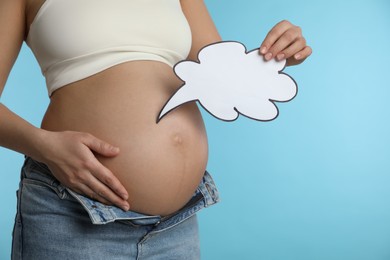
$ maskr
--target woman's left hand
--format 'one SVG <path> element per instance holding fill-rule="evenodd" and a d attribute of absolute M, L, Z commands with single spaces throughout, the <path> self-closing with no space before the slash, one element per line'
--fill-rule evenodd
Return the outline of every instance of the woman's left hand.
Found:
<path fill-rule="evenodd" d="M 260 52 L 264 57 L 265 60 L 270 60 L 273 58 L 280 60 L 287 59 L 286 66 L 296 65 L 302 63 L 307 57 L 311 55 L 312 51 L 311 47 L 306 45 L 306 41 L 302 34 L 301 28 L 292 24 L 288 20 L 283 20 L 274 26 L 271 30 L 267 35 L 260 47 Z"/>

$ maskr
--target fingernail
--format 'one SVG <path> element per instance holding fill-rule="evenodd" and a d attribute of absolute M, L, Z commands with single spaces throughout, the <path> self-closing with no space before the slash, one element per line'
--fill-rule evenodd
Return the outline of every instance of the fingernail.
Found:
<path fill-rule="evenodd" d="M 129 199 L 128 198 L 128 195 L 123 193 L 122 195 L 121 193 L 121 197 L 125 200 Z"/>
<path fill-rule="evenodd" d="M 298 59 L 302 56 L 299 54 L 295 54 L 294 57 L 296 59 Z"/>
<path fill-rule="evenodd" d="M 111 151 L 118 152 L 119 152 L 119 148 L 118 147 L 114 147 L 114 145 L 111 149 L 113 150 Z"/>
<path fill-rule="evenodd" d="M 261 54 L 265 54 L 267 50 L 267 47 L 263 46 L 262 48 L 261 46 L 260 52 Z"/>
<path fill-rule="evenodd" d="M 277 55 L 277 59 L 280 60 L 284 59 L 285 55 L 282 53 Z"/>
<path fill-rule="evenodd" d="M 267 61 L 271 59 L 272 57 L 272 53 L 268 53 L 264 56 Z"/>
<path fill-rule="evenodd" d="M 122 209 L 125 211 L 128 211 L 130 209 L 129 205 L 122 205 Z"/>

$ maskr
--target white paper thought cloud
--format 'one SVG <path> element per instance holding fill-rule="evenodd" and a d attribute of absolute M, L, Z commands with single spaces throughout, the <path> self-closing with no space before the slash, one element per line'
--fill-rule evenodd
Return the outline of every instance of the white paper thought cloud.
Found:
<path fill-rule="evenodd" d="M 157 122 L 173 109 L 185 103 L 192 101 L 199 101 L 203 108 L 215 117 L 225 121 L 233 121 L 241 114 L 252 119 L 262 121 L 269 121 L 275 119 L 278 115 L 278 110 L 273 101 L 286 102 L 294 98 L 297 93 L 297 86 L 294 80 L 286 74 L 281 72 L 285 68 L 286 60 L 281 61 L 271 60 L 266 62 L 257 49 L 247 52 L 245 46 L 238 42 L 229 41 L 212 44 L 205 47 L 198 54 L 199 63 L 192 61 L 182 61 L 176 64 L 174 68 L 176 75 L 184 81 L 184 85 L 175 92 L 163 107 L 158 117 Z"/>

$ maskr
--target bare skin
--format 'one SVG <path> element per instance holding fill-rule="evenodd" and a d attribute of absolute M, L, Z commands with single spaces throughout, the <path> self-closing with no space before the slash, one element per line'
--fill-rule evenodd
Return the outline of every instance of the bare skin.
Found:
<path fill-rule="evenodd" d="M 195 103 L 187 104 L 174 111 L 156 125 L 156 116 L 166 101 L 181 83 L 175 76 L 170 67 L 160 62 L 142 61 L 135 61 L 122 64 L 111 68 L 98 75 L 71 84 L 56 91 L 51 98 L 50 105 L 42 123 L 42 128 L 52 131 L 58 131 L 69 130 L 89 133 L 120 148 L 120 152 L 117 156 L 110 158 L 98 155 L 97 157 L 102 164 L 112 171 L 126 189 L 129 195 L 128 201 L 133 210 L 144 213 L 165 215 L 173 212 L 181 207 L 188 201 L 198 185 L 206 169 L 207 157 L 207 139 L 203 121 Z"/>
<path fill-rule="evenodd" d="M 42 122 L 42 128 L 37 128 L 31 125 L 0 104 L 0 145 L 27 155 L 48 165 L 56 178 L 66 186 L 80 193 L 107 204 L 113 204 L 125 210 L 131 209 L 143 213 L 165 215 L 172 213 L 184 205 L 192 195 L 203 175 L 207 162 L 207 139 L 203 122 L 199 111 L 194 103 L 184 105 L 168 114 L 158 125 L 155 121 L 158 113 L 168 98 L 181 84 L 180 80 L 174 75 L 171 68 L 163 63 L 151 61 L 133 61 L 117 65 L 97 74 L 59 89 L 52 95 L 50 104 Z M 43 1 L 39 0 L 0 0 L 0 94 L 3 89 L 7 78 L 31 23 Z M 311 49 L 307 46 L 299 28 L 284 20 L 272 29 L 262 44 L 261 53 L 268 59 L 284 55 L 290 65 L 299 64 L 311 54 Z M 193 40 L 191 51 L 188 58 L 194 60 L 199 49 L 206 45 L 221 40 L 202 0 L 181 0 L 182 9 L 191 27 Z"/>

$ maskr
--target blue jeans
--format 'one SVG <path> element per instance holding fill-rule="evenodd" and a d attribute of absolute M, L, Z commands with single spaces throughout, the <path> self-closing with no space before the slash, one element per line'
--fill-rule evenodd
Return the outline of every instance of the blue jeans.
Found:
<path fill-rule="evenodd" d="M 78 194 L 66 188 L 57 181 L 46 166 L 27 157 L 21 171 L 21 180 L 19 189 L 17 193 L 18 203 L 13 234 L 12 259 L 40 260 L 45 259 L 75 259 L 79 260 L 92 259 L 139 259 L 200 259 L 198 228 L 196 212 L 219 201 L 218 192 L 210 175 L 206 172 L 194 195 L 186 205 L 179 211 L 167 217 L 145 215 L 131 211 L 126 212 L 114 206 L 107 206 Z"/>

